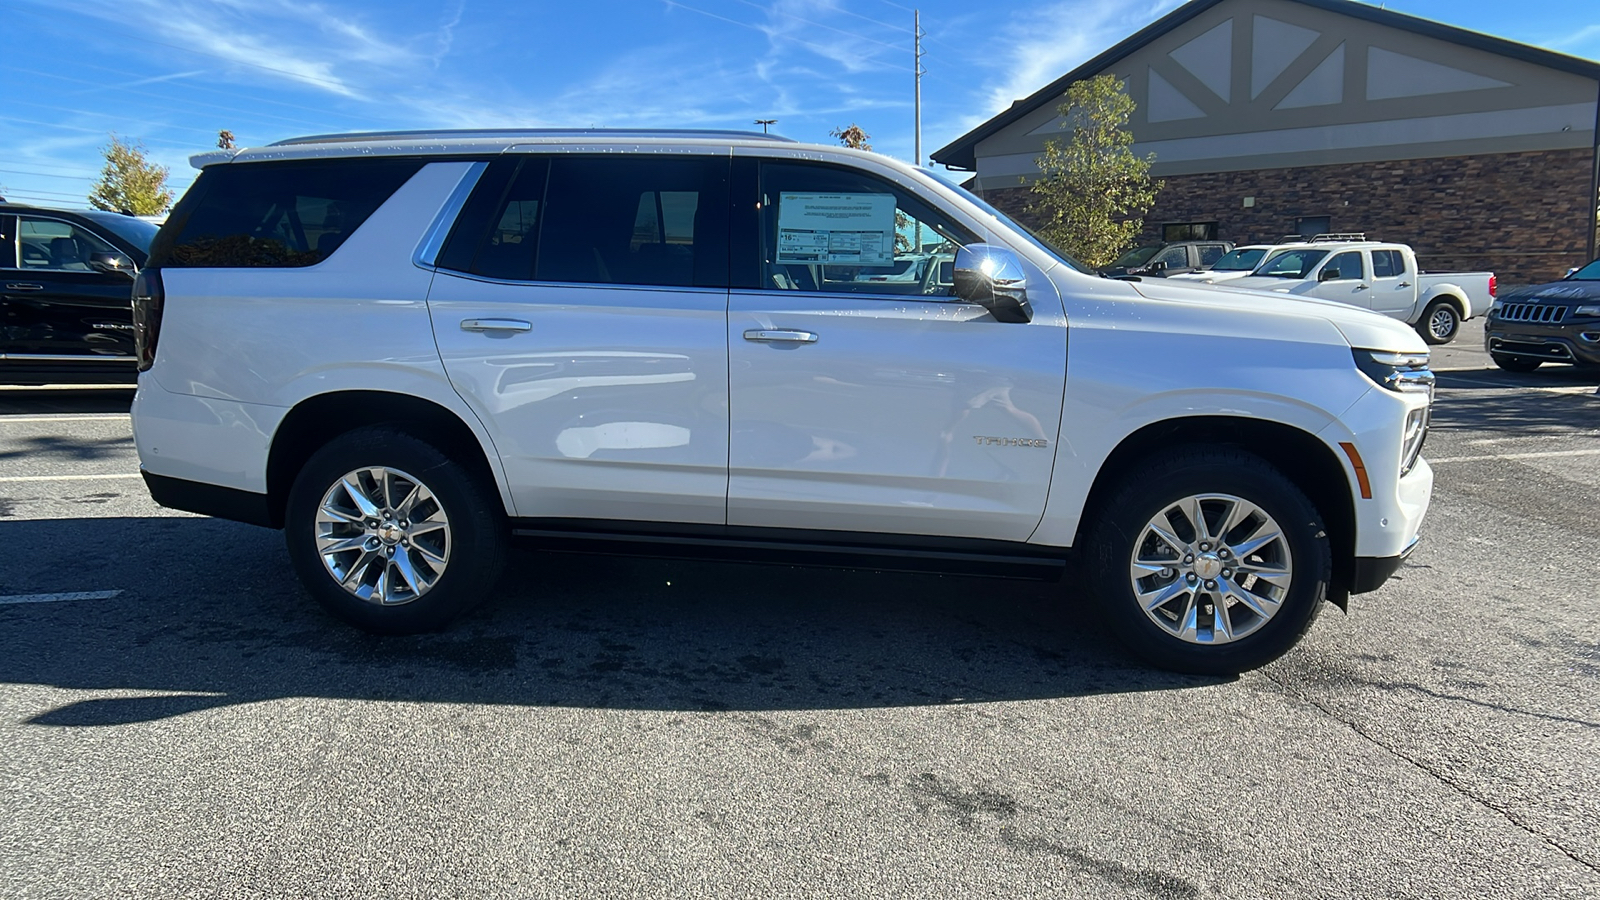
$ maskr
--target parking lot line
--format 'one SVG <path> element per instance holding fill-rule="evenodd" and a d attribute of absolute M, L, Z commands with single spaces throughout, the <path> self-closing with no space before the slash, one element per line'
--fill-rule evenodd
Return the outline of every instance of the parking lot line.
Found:
<path fill-rule="evenodd" d="M 47 593 L 0 596 L 0 604 L 44 603 L 79 600 L 92 600 L 111 599 L 124 592 L 120 589 L 103 591 Z"/>
<path fill-rule="evenodd" d="M 1431 458 L 1427 460 L 1430 465 L 1445 463 L 1515 459 L 1527 459 L 1553 457 L 1562 457 L 1600 455 L 1600 448 L 1587 448 L 1587 449 L 1540 451 L 1470 456 Z"/>
<path fill-rule="evenodd" d="M 143 477 L 138 473 L 108 473 L 103 474 L 16 476 L 8 476 L 0 477 L 0 483 L 54 482 L 61 481 L 80 481 L 130 479 Z"/>

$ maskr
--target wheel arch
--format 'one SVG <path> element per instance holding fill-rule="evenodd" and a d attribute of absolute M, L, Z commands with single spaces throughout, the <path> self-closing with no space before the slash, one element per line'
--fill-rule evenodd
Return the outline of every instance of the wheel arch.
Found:
<path fill-rule="evenodd" d="M 1442 300 L 1450 303 L 1455 309 L 1461 321 L 1466 323 L 1471 317 L 1471 309 L 1465 298 L 1464 293 L 1458 287 L 1451 285 L 1440 285 L 1431 289 L 1422 299 L 1418 305 L 1419 309 L 1417 321 L 1421 322 L 1426 315 L 1429 308 L 1435 303 Z"/>
<path fill-rule="evenodd" d="M 1328 598 L 1344 608 L 1353 576 L 1356 520 L 1352 489 L 1346 471 L 1335 450 L 1312 433 L 1292 425 L 1262 419 L 1222 415 L 1205 415 L 1164 419 L 1148 424 L 1126 436 L 1104 460 L 1090 488 L 1073 546 L 1079 546 L 1120 484 L 1135 473 L 1140 463 L 1157 453 L 1178 446 L 1217 446 L 1235 448 L 1261 457 L 1278 469 L 1304 492 L 1322 517 L 1329 536 L 1334 565 Z"/>
<path fill-rule="evenodd" d="M 458 413 L 433 401 L 410 395 L 383 391 L 351 390 L 312 395 L 293 407 L 275 430 L 269 451 L 266 474 L 268 512 L 273 527 L 282 527 L 289 491 L 299 471 L 315 451 L 339 435 L 358 428 L 375 425 L 392 425 L 432 444 L 482 478 L 505 500 L 494 462 L 494 452 Z"/>

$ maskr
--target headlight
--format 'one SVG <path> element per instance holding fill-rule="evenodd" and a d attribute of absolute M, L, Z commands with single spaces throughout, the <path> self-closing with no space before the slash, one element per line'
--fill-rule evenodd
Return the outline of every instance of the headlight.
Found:
<path fill-rule="evenodd" d="M 1427 353 L 1404 353 L 1400 352 L 1354 349 L 1353 353 L 1356 366 L 1376 384 L 1393 391 L 1427 393 L 1431 398 L 1434 388 L 1435 376 L 1428 368 L 1429 357 Z"/>
<path fill-rule="evenodd" d="M 1581 316 L 1586 315 L 1600 316 L 1600 305 L 1585 305 L 1576 307 L 1573 314 Z"/>
<path fill-rule="evenodd" d="M 1431 418 L 1431 404 L 1410 411 L 1406 418 L 1402 448 L 1400 473 L 1402 477 L 1409 473 L 1419 458 L 1428 431 Z"/>

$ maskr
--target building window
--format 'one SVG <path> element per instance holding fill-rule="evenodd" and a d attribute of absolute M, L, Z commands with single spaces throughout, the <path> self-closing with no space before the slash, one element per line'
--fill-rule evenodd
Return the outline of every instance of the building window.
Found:
<path fill-rule="evenodd" d="M 1308 239 L 1320 234 L 1328 234 L 1332 232 L 1331 216 L 1311 216 L 1296 218 L 1296 233 L 1303 237 Z"/>
<path fill-rule="evenodd" d="M 1218 222 L 1202 222 L 1200 223 L 1169 223 L 1163 225 L 1163 242 L 1186 241 L 1208 241 L 1217 239 Z"/>

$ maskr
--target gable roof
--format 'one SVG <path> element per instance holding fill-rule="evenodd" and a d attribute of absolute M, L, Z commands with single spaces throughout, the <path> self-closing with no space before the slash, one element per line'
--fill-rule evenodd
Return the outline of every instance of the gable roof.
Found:
<path fill-rule="evenodd" d="M 1013 102 L 1010 107 L 932 154 L 932 159 L 953 169 L 975 170 L 977 144 L 1046 104 L 1057 102 L 1071 84 L 1098 74 L 1158 38 L 1227 0 L 1191 0 L 1027 97 Z M 1600 82 L 1600 63 L 1349 0 L 1289 0 L 1303 5 L 1380 24 L 1591 79 Z"/>

